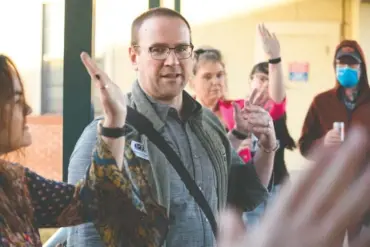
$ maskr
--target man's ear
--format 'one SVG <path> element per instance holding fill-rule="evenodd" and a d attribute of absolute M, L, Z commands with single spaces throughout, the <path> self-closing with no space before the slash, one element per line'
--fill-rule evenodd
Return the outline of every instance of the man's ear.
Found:
<path fill-rule="evenodd" d="M 128 50 L 129 54 L 129 57 L 132 65 L 135 71 L 139 70 L 138 69 L 137 64 L 137 53 L 135 49 L 135 47 L 134 49 L 131 45 Z"/>

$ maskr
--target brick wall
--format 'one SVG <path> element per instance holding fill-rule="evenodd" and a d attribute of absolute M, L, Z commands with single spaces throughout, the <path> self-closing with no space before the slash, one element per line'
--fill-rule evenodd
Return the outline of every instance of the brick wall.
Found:
<path fill-rule="evenodd" d="M 33 142 L 31 146 L 25 149 L 24 153 L 11 154 L 9 158 L 17 161 L 41 175 L 47 178 L 58 180 L 62 180 L 62 133 L 63 129 L 62 124 L 62 116 L 54 115 L 45 115 L 41 116 L 30 116 L 27 121 L 29 126 Z"/>

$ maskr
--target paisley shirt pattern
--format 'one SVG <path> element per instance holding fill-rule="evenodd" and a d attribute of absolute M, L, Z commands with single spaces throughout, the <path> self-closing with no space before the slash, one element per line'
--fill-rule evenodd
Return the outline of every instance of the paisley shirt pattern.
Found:
<path fill-rule="evenodd" d="M 140 181 L 140 191 L 133 184 L 128 163 L 138 162 L 128 147 L 125 156 L 127 161 L 121 172 L 107 146 L 99 136 L 93 153 L 92 162 L 87 172 L 86 179 L 75 185 L 67 184 L 46 179 L 29 170 L 17 164 L 8 163 L 9 169 L 23 169 L 23 176 L 14 182 L 18 186 L 23 187 L 22 194 L 18 195 L 27 200 L 29 206 L 33 212 L 33 219 L 27 218 L 22 221 L 26 227 L 27 231 L 23 233 L 12 232 L 7 223 L 7 219 L 0 210 L 0 247 L 42 247 L 37 228 L 70 226 L 80 224 L 90 221 L 94 223 L 106 247 L 131 246 L 161 246 L 168 231 L 168 221 L 165 208 L 156 203 L 152 198 L 140 166 L 134 166 L 136 181 Z M 11 207 L 11 198 L 0 198 L 1 202 Z M 12 217 L 22 217 L 18 211 L 12 210 Z"/>

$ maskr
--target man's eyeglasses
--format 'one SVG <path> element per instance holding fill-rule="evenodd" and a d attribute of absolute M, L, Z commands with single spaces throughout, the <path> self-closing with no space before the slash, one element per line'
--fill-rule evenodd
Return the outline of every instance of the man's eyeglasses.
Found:
<path fill-rule="evenodd" d="M 190 45 L 179 45 L 173 48 L 171 48 L 167 46 L 159 45 L 155 45 L 148 48 L 149 53 L 150 53 L 152 58 L 156 60 L 163 60 L 167 59 L 168 56 L 172 50 L 173 50 L 176 56 L 179 60 L 187 59 L 187 58 L 191 57 L 193 49 L 193 44 L 188 44 Z M 136 44 L 135 48 L 139 47 Z"/>

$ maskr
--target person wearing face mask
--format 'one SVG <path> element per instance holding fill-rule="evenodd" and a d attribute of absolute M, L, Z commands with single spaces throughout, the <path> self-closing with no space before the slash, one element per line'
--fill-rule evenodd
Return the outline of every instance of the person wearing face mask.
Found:
<path fill-rule="evenodd" d="M 359 123 L 370 129 L 370 120 L 369 116 L 370 106 L 370 92 L 367 75 L 365 59 L 361 48 L 357 42 L 352 40 L 344 40 L 337 47 L 334 60 L 334 67 L 336 74 L 336 83 L 334 88 L 315 96 L 308 110 L 303 126 L 301 136 L 299 140 L 299 148 L 302 155 L 308 158 L 309 150 L 318 143 L 322 142 L 327 146 L 338 146 L 342 143 L 339 132 L 333 129 L 333 122 L 343 122 L 346 130 L 354 123 Z"/>
<path fill-rule="evenodd" d="M 311 159 L 310 150 L 317 145 L 322 144 L 327 147 L 338 148 L 342 142 L 341 133 L 332 127 L 334 122 L 344 122 L 344 133 L 353 125 L 361 125 L 370 131 L 370 90 L 368 82 L 365 59 L 363 52 L 359 44 L 353 40 L 344 40 L 337 46 L 334 59 L 334 67 L 336 75 L 336 82 L 334 88 L 319 94 L 315 96 L 308 110 L 302 129 L 301 136 L 298 142 L 301 154 L 306 158 Z M 360 225 L 356 225 L 348 229 L 348 234 L 349 242 L 361 229 Z"/>

